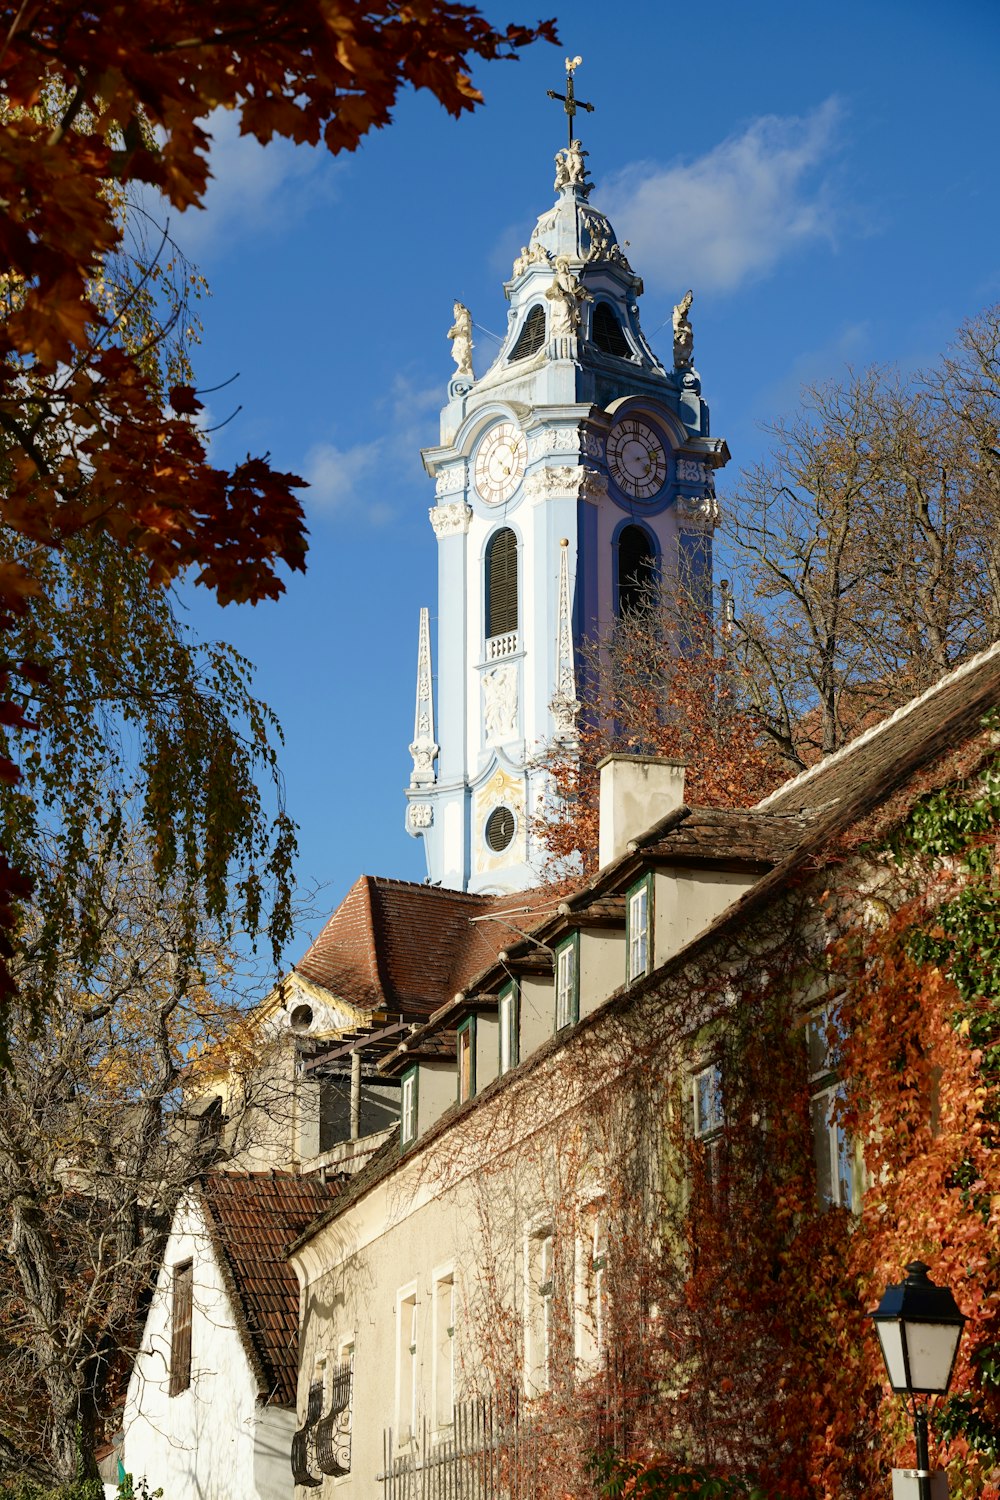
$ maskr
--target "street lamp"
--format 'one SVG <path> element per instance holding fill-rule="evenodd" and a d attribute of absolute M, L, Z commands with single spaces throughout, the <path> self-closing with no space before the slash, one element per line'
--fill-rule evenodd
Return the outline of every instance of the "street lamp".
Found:
<path fill-rule="evenodd" d="M 906 1265 L 906 1280 L 897 1285 L 889 1285 L 877 1309 L 872 1314 L 892 1390 L 908 1399 L 916 1437 L 918 1493 L 920 1500 L 930 1500 L 931 1492 L 928 1451 L 927 1403 L 916 1398 L 944 1394 L 949 1386 L 965 1319 L 949 1288 L 936 1286 L 928 1276 L 928 1266 L 919 1260 Z"/>

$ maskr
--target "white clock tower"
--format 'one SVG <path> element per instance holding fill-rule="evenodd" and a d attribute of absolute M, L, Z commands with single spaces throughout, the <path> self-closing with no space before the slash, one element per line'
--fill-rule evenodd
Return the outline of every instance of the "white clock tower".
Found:
<path fill-rule="evenodd" d="M 445 886 L 476 891 L 517 891 L 546 877 L 529 822 L 547 789 L 538 754 L 555 740 L 575 740 L 577 654 L 582 641 L 628 606 L 639 582 L 678 573 L 711 584 L 711 539 L 717 513 L 712 472 L 730 457 L 724 441 L 710 436 L 708 411 L 693 364 L 689 293 L 674 311 L 674 367 L 660 365 L 641 331 L 637 307 L 642 288 L 607 218 L 591 205 L 584 151 L 571 132 L 577 107 L 572 88 L 575 61 L 566 66 L 566 108 L 571 143 L 556 155 L 556 204 L 539 218 L 504 288 L 510 304 L 506 337 L 492 366 L 477 379 L 471 368 L 471 317 L 459 303 L 450 335 L 457 367 L 442 414 L 440 444 L 423 452 L 426 470 L 436 480 L 436 503 L 430 510 L 439 556 L 435 693 L 429 610 L 421 611 L 412 774 L 408 791 L 407 829 L 425 841 L 430 879 Z"/>

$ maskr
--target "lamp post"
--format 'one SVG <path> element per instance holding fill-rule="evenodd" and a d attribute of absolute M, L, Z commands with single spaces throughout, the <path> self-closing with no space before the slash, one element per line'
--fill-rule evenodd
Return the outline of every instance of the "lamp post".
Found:
<path fill-rule="evenodd" d="M 906 1279 L 898 1285 L 889 1285 L 877 1309 L 869 1315 L 873 1319 L 892 1390 L 906 1399 L 913 1418 L 916 1443 L 919 1500 L 932 1500 L 928 1452 L 927 1400 L 917 1399 L 947 1393 L 965 1320 L 949 1288 L 936 1286 L 928 1276 L 928 1266 L 919 1260 L 906 1264 Z"/>

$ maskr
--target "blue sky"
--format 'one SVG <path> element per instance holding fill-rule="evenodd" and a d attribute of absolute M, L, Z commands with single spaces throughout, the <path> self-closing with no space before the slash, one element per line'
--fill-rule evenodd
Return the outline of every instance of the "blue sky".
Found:
<path fill-rule="evenodd" d="M 310 564 L 277 604 L 219 610 L 192 588 L 180 599 L 200 634 L 228 640 L 257 664 L 255 691 L 275 709 L 287 736 L 283 759 L 289 809 L 301 827 L 300 881 L 324 886 L 316 910 L 330 911 L 360 872 L 423 879 L 422 846 L 403 831 L 420 605 L 436 606 L 436 546 L 426 513 L 434 498 L 417 450 L 437 441 L 437 416 L 452 368 L 446 335 L 455 298 L 468 303 L 476 324 L 475 368 L 486 370 L 507 314 L 501 285 L 538 215 L 552 204 L 553 153 L 564 143 L 565 118 L 545 90 L 562 87 L 564 54 L 583 54 L 576 89 L 597 111 L 578 117 L 596 185 L 592 201 L 610 216 L 645 284 L 642 324 L 661 358 L 670 361 L 670 307 L 692 286 L 696 360 L 717 432 L 734 453 L 728 480 L 767 448 L 761 424 L 793 409 L 800 385 L 879 360 L 915 369 L 940 353 L 961 321 L 1000 299 L 1000 197 L 997 172 L 1000 9 L 995 0 L 842 0 L 838 5 L 720 0 L 704 8 L 647 0 L 624 4 L 511 2 L 484 7 L 495 21 L 557 13 L 564 47 L 533 47 L 519 61 L 478 70 L 487 105 L 456 123 L 426 96 L 404 97 L 392 126 L 345 159 L 278 142 L 264 149 L 237 136 L 231 116 L 212 120 L 214 181 L 204 211 L 174 218 L 172 232 L 210 279 L 198 383 L 209 388 L 239 372 L 235 385 L 208 398 L 214 422 L 242 409 L 212 440 L 220 463 L 268 450 L 275 465 L 309 478 Z"/>

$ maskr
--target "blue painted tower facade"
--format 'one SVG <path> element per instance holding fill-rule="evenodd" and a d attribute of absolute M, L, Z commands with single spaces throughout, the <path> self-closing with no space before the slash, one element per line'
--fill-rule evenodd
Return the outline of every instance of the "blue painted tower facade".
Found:
<path fill-rule="evenodd" d="M 472 373 L 470 316 L 458 303 L 452 335 L 457 372 L 450 383 L 437 446 L 423 451 L 424 464 L 437 489 L 430 517 L 439 549 L 436 649 L 432 646 L 429 610 L 421 613 L 412 771 L 406 829 L 424 842 L 430 881 L 473 891 L 518 891 L 545 878 L 540 855 L 532 846 L 530 822 L 548 787 L 538 752 L 558 738 L 571 747 L 575 739 L 575 670 L 582 641 L 614 618 L 636 576 L 700 576 L 711 586 L 711 536 L 717 515 L 712 475 L 729 457 L 725 442 L 710 435 L 708 410 L 693 363 L 689 294 L 674 312 L 674 364 L 667 370 L 655 357 L 640 328 L 638 302 L 643 290 L 608 219 L 595 208 L 578 140 L 556 155 L 556 203 L 539 218 L 504 290 L 510 303 L 506 337 L 491 367 L 477 379 Z"/>

